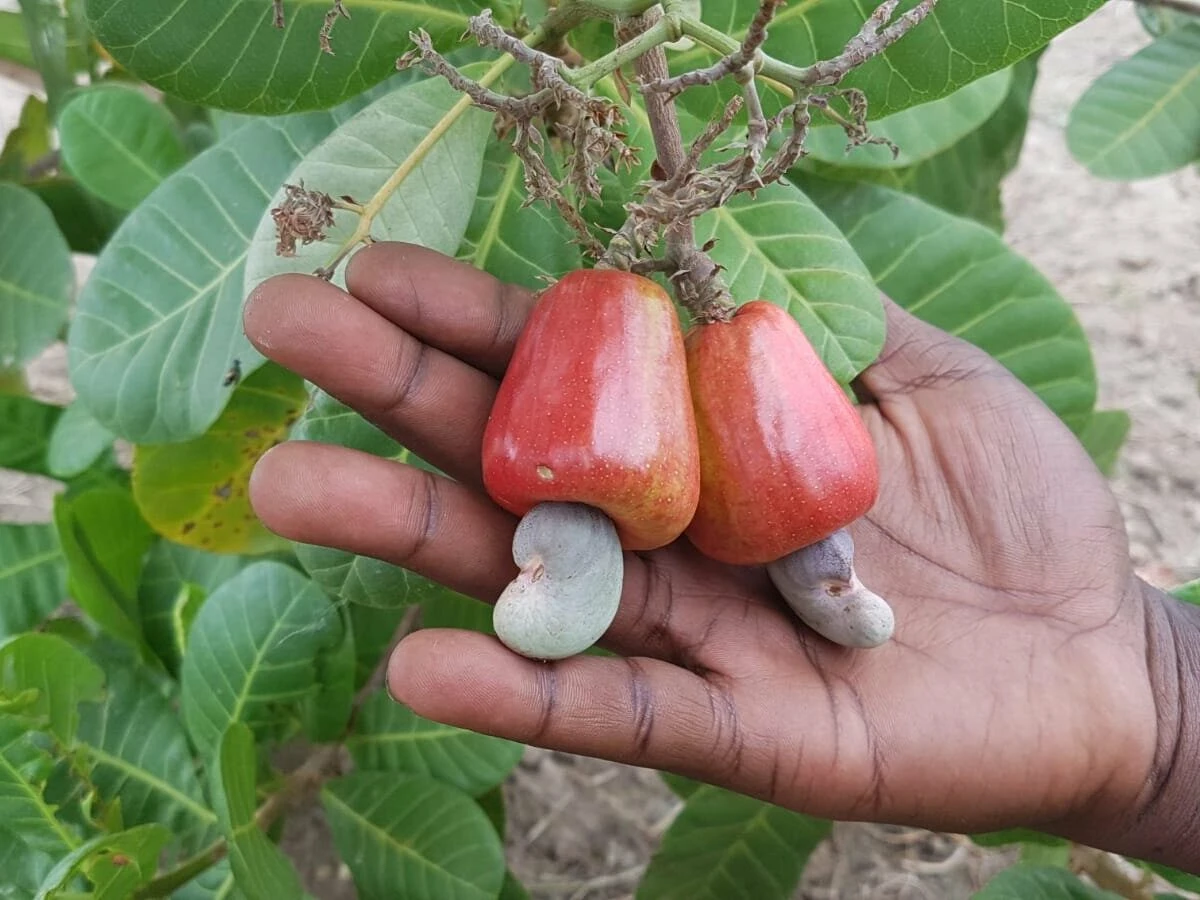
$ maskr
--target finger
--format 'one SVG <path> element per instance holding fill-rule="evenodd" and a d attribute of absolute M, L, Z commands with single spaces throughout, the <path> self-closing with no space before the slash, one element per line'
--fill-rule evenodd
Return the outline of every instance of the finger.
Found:
<path fill-rule="evenodd" d="M 718 685 L 670 663 L 648 658 L 618 659 L 580 656 L 553 663 L 534 662 L 511 653 L 493 638 L 473 632 L 431 628 L 413 633 L 400 642 L 389 661 L 388 684 L 391 695 L 421 716 L 458 727 L 552 749 L 699 776 L 726 767 L 753 771 L 761 768 L 753 759 L 769 742 L 757 740 L 740 718 L 732 698 Z M 796 684 L 792 699 L 803 706 L 809 686 Z"/>
<path fill-rule="evenodd" d="M 283 275 L 265 282 L 250 297 L 243 316 L 246 335 L 263 354 L 318 385 L 334 397 L 354 409 L 413 452 L 454 477 L 477 485 L 482 482 L 480 454 L 483 431 L 498 386 L 493 378 L 453 357 L 426 345 L 349 294 L 322 280 L 304 275 Z"/>
<path fill-rule="evenodd" d="M 885 295 L 883 301 L 887 332 L 885 342 L 878 359 L 857 377 L 854 390 L 864 402 L 877 402 L 891 396 L 911 395 L 920 391 L 934 389 L 941 390 L 983 377 L 1009 377 L 1007 371 L 983 351 L 971 344 L 919 319 L 905 310 Z"/>
<path fill-rule="evenodd" d="M 469 596 L 493 598 L 507 581 L 518 573 L 510 551 L 516 520 L 480 494 L 434 473 L 346 448 L 296 440 L 274 447 L 260 458 L 250 480 L 250 499 L 256 514 L 270 530 L 290 540 L 331 547 L 387 561 L 420 574 Z"/>
<path fill-rule="evenodd" d="M 357 253 L 349 263 L 346 279 L 349 290 L 383 316 L 422 341 L 499 378 L 511 357 L 515 342 L 537 297 L 532 290 L 504 283 L 469 264 L 422 247 L 401 243 L 376 243 Z"/>
<path fill-rule="evenodd" d="M 294 440 L 275 447 L 259 460 L 250 483 L 251 502 L 258 517 L 274 532 L 294 541 L 336 548 L 389 562 L 485 602 L 493 602 L 517 572 L 510 549 L 517 520 L 468 487 L 416 468 L 341 447 Z M 680 597 L 667 568 L 626 553 L 622 602 L 602 644 L 617 653 L 660 656 L 685 665 L 696 665 L 696 649 L 724 627 L 740 624 L 745 603 L 713 589 L 686 588 L 687 598 Z"/>

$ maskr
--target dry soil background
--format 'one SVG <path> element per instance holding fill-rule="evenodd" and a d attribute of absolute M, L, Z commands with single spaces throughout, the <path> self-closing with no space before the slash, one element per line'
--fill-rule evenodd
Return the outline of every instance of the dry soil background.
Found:
<path fill-rule="evenodd" d="M 1092 179 L 1066 152 L 1064 128 L 1070 107 L 1096 75 L 1147 42 L 1127 0 L 1112 0 L 1099 14 L 1058 38 L 1044 56 L 1022 161 L 1004 189 L 1010 241 L 1050 278 L 1076 310 L 1092 340 L 1100 379 L 1102 405 L 1128 409 L 1134 424 L 1113 482 L 1125 513 L 1135 561 L 1145 578 L 1165 586 L 1200 575 L 1200 177 L 1194 169 L 1142 182 L 1119 184 Z M 653 772 L 531 749 L 507 786 L 510 864 L 536 897 L 599 900 L 631 897 L 640 873 L 679 805 Z M 982 853 L 952 836 L 846 823 L 816 854 L 797 896 L 809 900 L 910 900 L 966 897 L 1007 859 L 1003 855 Z M 354 891 L 327 853 L 329 840 L 312 813 L 301 813 L 290 822 L 285 842 L 303 863 L 314 893 L 323 900 L 351 898 Z M 48 518 L 46 485 L 12 477 L 0 480 L 0 519 L 31 521 Z M 70 394 L 59 349 L 38 362 L 35 383 L 44 394 L 61 399 Z M 0 81 L 0 134 L 13 125 L 24 87 Z"/>

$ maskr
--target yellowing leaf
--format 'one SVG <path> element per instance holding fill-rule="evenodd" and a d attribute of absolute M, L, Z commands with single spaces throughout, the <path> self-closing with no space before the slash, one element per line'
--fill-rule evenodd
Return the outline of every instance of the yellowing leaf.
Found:
<path fill-rule="evenodd" d="M 248 481 L 256 461 L 271 447 L 282 440 L 302 411 L 307 397 L 302 380 L 278 366 L 266 365 L 247 378 L 235 391 L 221 416 L 202 436 L 185 442 L 136 446 L 134 455 L 132 484 L 135 500 L 149 524 L 162 536 L 184 545 L 222 553 L 264 553 L 279 548 L 283 543 L 264 528 L 252 511 L 248 497 Z"/>

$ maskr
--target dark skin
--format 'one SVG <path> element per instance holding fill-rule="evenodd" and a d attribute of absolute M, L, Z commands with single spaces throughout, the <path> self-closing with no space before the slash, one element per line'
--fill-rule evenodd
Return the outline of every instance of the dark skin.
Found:
<path fill-rule="evenodd" d="M 489 635 L 448 629 L 421 630 L 403 639 L 390 662 L 388 684 L 393 697 L 429 719 L 546 747 L 681 773 L 821 817 L 910 824 L 962 833 L 1025 825 L 1186 868 L 1199 866 L 1195 789 L 1172 763 L 1196 748 L 1183 671 L 1200 660 L 1200 625 L 1189 611 L 1135 578 L 1119 511 L 1107 484 L 1069 430 L 1027 389 L 987 355 L 886 303 L 889 337 L 880 358 L 855 384 L 878 452 L 882 489 L 872 512 L 852 526 L 860 577 L 895 608 L 895 639 L 877 649 L 856 652 L 832 645 L 798 624 L 760 570 L 725 567 L 702 557 L 683 539 L 660 551 L 626 555 L 625 588 L 619 613 L 602 643 L 621 658 L 579 657 L 547 664 L 518 657 Z M 263 456 L 250 484 L 254 508 L 269 528 L 289 538 L 379 557 L 484 601 L 493 601 L 516 572 L 510 553 L 516 519 L 489 501 L 481 486 L 480 445 L 489 405 L 535 295 L 425 249 L 381 243 L 356 254 L 347 271 L 348 292 L 306 275 L 280 276 L 255 291 L 244 314 L 247 334 L 262 353 L 316 383 L 450 476 L 445 478 L 344 448 L 290 441 Z"/>

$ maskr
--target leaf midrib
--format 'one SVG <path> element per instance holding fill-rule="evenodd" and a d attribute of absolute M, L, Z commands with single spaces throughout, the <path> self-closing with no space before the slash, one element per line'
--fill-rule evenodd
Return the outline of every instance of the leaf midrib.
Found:
<path fill-rule="evenodd" d="M 141 782 L 171 797 L 181 806 L 185 807 L 208 825 L 217 825 L 218 819 L 214 812 L 198 803 L 195 799 L 183 793 L 176 787 L 144 769 L 140 768 L 121 757 L 115 756 L 102 749 L 91 744 L 86 744 L 86 753 L 99 761 L 119 770 L 128 777 Z"/>

